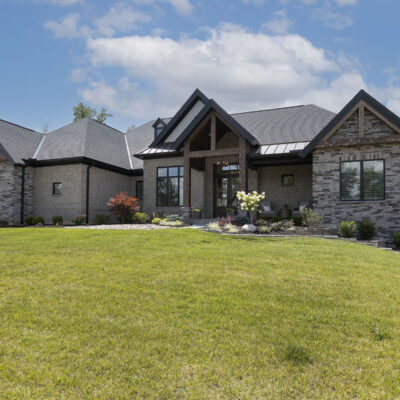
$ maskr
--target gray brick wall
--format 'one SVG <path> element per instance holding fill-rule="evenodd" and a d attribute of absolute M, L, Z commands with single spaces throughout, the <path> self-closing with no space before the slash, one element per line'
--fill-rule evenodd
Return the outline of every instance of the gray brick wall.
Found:
<path fill-rule="evenodd" d="M 393 231 L 400 230 L 400 144 L 383 144 L 330 149 L 317 149 L 313 155 L 313 195 L 314 207 L 318 213 L 323 216 L 325 223 L 335 225 L 344 220 L 351 220 L 360 221 L 367 216 L 377 225 L 379 237 L 390 238 Z M 373 159 L 385 159 L 386 191 L 384 201 L 340 201 L 340 161 L 370 160 Z"/>

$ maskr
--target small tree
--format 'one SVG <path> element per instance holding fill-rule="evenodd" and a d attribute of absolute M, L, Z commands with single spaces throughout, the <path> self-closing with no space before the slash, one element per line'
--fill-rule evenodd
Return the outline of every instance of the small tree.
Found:
<path fill-rule="evenodd" d="M 322 217 L 315 211 L 310 208 L 306 207 L 307 208 L 302 209 L 301 212 L 305 225 L 312 229 L 317 228 L 321 225 L 322 221 Z"/>
<path fill-rule="evenodd" d="M 73 108 L 73 113 L 74 117 L 73 121 L 75 122 L 81 119 L 88 117 L 93 118 L 96 114 L 96 109 L 93 108 L 80 102 L 78 105 Z"/>
<path fill-rule="evenodd" d="M 104 108 L 102 108 L 100 112 L 97 115 L 96 120 L 102 123 L 103 123 L 107 120 L 106 119 L 113 116 L 111 113 L 107 113 L 107 110 Z"/>
<path fill-rule="evenodd" d="M 265 197 L 265 193 L 264 192 L 260 194 L 258 192 L 254 191 L 251 193 L 247 193 L 247 195 L 244 191 L 240 191 L 238 192 L 237 193 L 237 197 L 240 202 L 241 209 L 244 211 L 249 211 L 250 213 L 251 224 L 253 224 L 253 221 L 254 217 L 252 212 L 257 211 L 260 203 Z"/>
<path fill-rule="evenodd" d="M 128 133 L 134 130 L 135 129 L 135 125 L 133 123 L 132 125 L 127 127 L 126 132 Z"/>
<path fill-rule="evenodd" d="M 123 223 L 129 220 L 129 218 L 137 212 L 140 208 L 138 198 L 130 197 L 127 192 L 122 192 L 114 197 L 110 199 L 107 205 L 110 209 L 119 219 Z"/>

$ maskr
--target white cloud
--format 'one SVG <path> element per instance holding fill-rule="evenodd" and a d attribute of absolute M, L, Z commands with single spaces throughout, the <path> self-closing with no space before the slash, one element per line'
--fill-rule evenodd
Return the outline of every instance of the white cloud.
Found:
<path fill-rule="evenodd" d="M 192 12 L 193 8 L 193 6 L 189 0 L 134 0 L 134 3 L 139 4 L 147 4 L 156 6 L 160 3 L 166 3 L 172 5 L 178 13 L 183 14 L 188 14 Z"/>
<path fill-rule="evenodd" d="M 119 3 L 109 9 L 108 13 L 101 17 L 94 20 L 93 26 L 94 25 L 97 35 L 113 36 L 115 32 L 128 32 L 137 29 L 138 23 L 145 23 L 150 21 L 150 16 L 139 11 L 135 11 L 130 7 L 122 3 Z"/>
<path fill-rule="evenodd" d="M 284 9 L 274 12 L 274 18 L 271 20 L 263 24 L 263 28 L 273 33 L 282 35 L 287 33 L 292 24 L 292 22 L 287 16 L 287 11 Z"/>
<path fill-rule="evenodd" d="M 86 28 L 83 29 L 78 26 L 78 23 L 80 19 L 79 13 L 72 13 L 67 15 L 59 22 L 51 20 L 45 22 L 44 27 L 52 32 L 56 38 L 76 38 L 85 34 Z"/>
<path fill-rule="evenodd" d="M 334 29 L 338 30 L 342 30 L 349 27 L 353 25 L 354 21 L 352 16 L 339 13 L 335 11 L 329 7 L 322 7 L 324 8 L 317 9 L 314 14 L 315 18 L 320 20 L 327 26 Z"/>
<path fill-rule="evenodd" d="M 358 0 L 333 0 L 340 6 L 354 5 L 358 3 Z"/>
<path fill-rule="evenodd" d="M 83 68 L 76 68 L 71 71 L 69 78 L 70 81 L 76 83 L 81 83 L 86 81 L 89 79 L 88 70 Z"/>
<path fill-rule="evenodd" d="M 39 3 L 46 3 L 59 6 L 71 6 L 79 3 L 83 4 L 84 2 L 84 0 L 35 0 Z"/>

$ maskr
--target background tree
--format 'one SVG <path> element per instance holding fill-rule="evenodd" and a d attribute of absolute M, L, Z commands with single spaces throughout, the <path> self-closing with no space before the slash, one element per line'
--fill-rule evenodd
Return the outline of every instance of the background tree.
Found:
<path fill-rule="evenodd" d="M 96 117 L 96 120 L 102 123 L 103 123 L 107 120 L 106 119 L 113 116 L 111 113 L 107 113 L 107 110 L 103 107 L 99 113 L 98 114 L 96 109 L 89 106 L 80 102 L 77 106 L 73 107 L 73 113 L 74 117 L 73 121 L 75 122 L 79 120 L 87 117 L 94 118 Z"/>
<path fill-rule="evenodd" d="M 130 125 L 132 126 L 128 126 L 126 130 L 127 133 L 133 131 L 135 129 L 135 125 Z"/>

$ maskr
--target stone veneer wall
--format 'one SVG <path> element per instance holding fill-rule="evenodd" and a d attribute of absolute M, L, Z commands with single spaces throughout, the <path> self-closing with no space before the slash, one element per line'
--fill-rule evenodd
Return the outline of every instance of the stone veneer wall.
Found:
<path fill-rule="evenodd" d="M 8 221 L 10 225 L 20 225 L 21 213 L 21 194 L 22 172 L 22 167 L 13 165 L 7 160 L 0 160 L 0 218 Z M 34 176 L 32 168 L 28 167 L 25 170 L 25 187 L 24 218 L 28 216 L 32 212 L 33 204 L 33 190 Z"/>
<path fill-rule="evenodd" d="M 326 224 L 336 225 L 343 220 L 352 220 L 359 221 L 366 217 L 370 218 L 377 226 L 380 237 L 390 238 L 393 231 L 400 231 L 400 143 L 393 144 L 368 145 L 353 147 L 317 149 L 313 155 L 313 198 L 315 210 L 323 217 Z M 385 159 L 385 201 L 340 201 L 340 161 L 371 160 L 374 159 Z"/>

